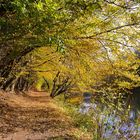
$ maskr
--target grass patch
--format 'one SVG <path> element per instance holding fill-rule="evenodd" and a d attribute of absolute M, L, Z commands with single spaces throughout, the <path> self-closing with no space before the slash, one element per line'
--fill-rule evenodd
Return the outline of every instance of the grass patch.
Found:
<path fill-rule="evenodd" d="M 80 106 L 80 104 L 73 104 L 70 102 L 64 102 L 63 96 L 60 96 L 56 98 L 56 101 L 61 108 L 63 108 L 63 110 L 67 115 L 71 117 L 73 121 L 76 128 L 77 128 L 83 133 L 87 135 L 88 134 L 91 140 L 95 139 L 94 137 L 96 136 L 97 124 L 94 120 L 91 114 L 82 114 L 79 112 Z M 80 137 L 80 134 L 77 134 L 78 137 Z"/>

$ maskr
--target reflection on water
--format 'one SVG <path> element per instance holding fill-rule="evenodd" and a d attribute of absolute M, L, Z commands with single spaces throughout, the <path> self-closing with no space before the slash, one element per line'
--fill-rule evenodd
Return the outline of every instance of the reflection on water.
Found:
<path fill-rule="evenodd" d="M 79 112 L 83 114 L 89 114 L 90 111 L 95 112 L 91 115 L 93 115 L 93 119 L 98 119 L 99 121 L 99 125 L 101 125 L 102 133 L 102 138 L 112 140 L 126 139 L 129 140 L 140 140 L 140 112 L 140 94 L 131 95 L 129 98 L 130 98 L 127 103 L 127 108 L 122 108 L 122 110 L 123 111 L 119 112 L 113 108 L 110 108 L 105 105 L 104 105 L 99 102 L 97 102 L 91 103 L 91 98 L 90 94 L 85 94 L 84 96 L 84 100 L 80 108 Z"/>

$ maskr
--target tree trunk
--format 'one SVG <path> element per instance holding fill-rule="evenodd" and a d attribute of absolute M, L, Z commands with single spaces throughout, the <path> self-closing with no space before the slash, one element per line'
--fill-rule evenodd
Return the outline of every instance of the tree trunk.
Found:
<path fill-rule="evenodd" d="M 66 78 L 62 81 L 60 81 L 60 77 L 59 76 L 60 72 L 59 71 L 56 75 L 56 76 L 53 81 L 53 85 L 52 90 L 50 96 L 50 97 L 54 98 L 54 97 L 66 92 L 69 88 L 71 84 L 71 80 L 70 82 L 68 77 Z M 60 83 L 57 83 L 58 82 Z"/>

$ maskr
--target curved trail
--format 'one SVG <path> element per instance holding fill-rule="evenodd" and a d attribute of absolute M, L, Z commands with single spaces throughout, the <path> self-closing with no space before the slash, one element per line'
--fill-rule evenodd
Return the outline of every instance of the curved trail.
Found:
<path fill-rule="evenodd" d="M 0 140 L 75 140 L 77 139 L 75 136 L 80 134 L 81 135 L 78 139 L 87 140 L 89 138 L 82 136 L 83 134 L 75 127 L 73 122 L 71 118 L 68 116 L 66 114 L 61 107 L 58 106 L 56 102 L 49 97 L 45 92 L 31 92 L 23 96 L 24 95 L 19 95 L 7 93 L 2 93 L 1 91 L 0 96 Z"/>

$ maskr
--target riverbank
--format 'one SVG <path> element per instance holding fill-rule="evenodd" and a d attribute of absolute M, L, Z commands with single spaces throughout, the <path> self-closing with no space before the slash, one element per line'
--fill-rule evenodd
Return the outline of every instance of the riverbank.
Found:
<path fill-rule="evenodd" d="M 72 140 L 86 140 L 91 139 L 88 134 L 83 133 L 75 124 L 71 116 L 68 115 L 63 109 L 63 107 L 59 106 L 57 102 L 52 99 L 44 92 L 29 92 L 28 94 L 22 95 L 17 94 L 13 93 L 8 93 L 0 92 L 0 139 L 3 140 L 20 140 L 39 140 L 37 139 L 46 140 L 65 140 L 63 139 Z"/>
<path fill-rule="evenodd" d="M 68 115 L 72 117 L 76 125 L 82 132 L 86 132 L 90 134 L 92 138 L 92 139 L 99 140 L 111 140 L 109 139 L 115 140 L 119 139 L 120 140 L 124 140 L 128 139 L 135 140 L 139 140 L 140 138 L 140 128 L 139 123 L 140 125 L 140 119 L 137 106 L 134 106 L 130 108 L 130 103 L 128 107 L 122 108 L 123 103 L 122 101 L 118 102 L 119 104 L 117 109 L 116 106 L 112 106 L 111 103 L 105 104 L 105 102 L 98 101 L 98 102 L 94 100 L 92 101 L 88 101 L 88 103 L 86 99 L 83 99 L 83 102 L 74 102 L 77 101 L 77 98 L 72 98 L 63 104 L 62 100 L 64 100 L 62 98 L 58 97 L 57 101 L 64 109 Z M 133 102 L 133 105 L 137 104 L 137 102 Z M 133 100 L 131 101 L 135 101 L 137 100 Z"/>

